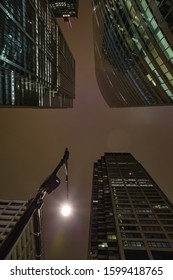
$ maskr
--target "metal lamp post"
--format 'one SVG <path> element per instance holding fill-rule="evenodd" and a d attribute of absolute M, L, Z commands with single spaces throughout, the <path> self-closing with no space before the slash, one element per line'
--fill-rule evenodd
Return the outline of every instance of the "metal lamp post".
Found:
<path fill-rule="evenodd" d="M 40 210 L 43 203 L 43 199 L 46 193 L 49 194 L 53 191 L 59 186 L 61 181 L 60 180 L 56 175 L 59 170 L 62 166 L 63 165 L 65 165 L 66 176 L 67 192 L 67 201 L 68 199 L 68 166 L 67 164 L 69 156 L 69 152 L 67 148 L 66 147 L 63 157 L 52 173 L 50 174 L 42 184 L 38 190 L 38 191 L 35 197 L 30 200 L 29 201 L 26 210 L 19 220 L 8 235 L 4 240 L 0 248 L 0 258 L 1 260 L 5 259 L 13 247 L 23 231 L 26 225 L 32 216 L 33 216 L 33 224 L 35 239 L 36 255 L 36 259 L 41 259 L 42 257 L 41 242 L 41 235 L 40 214 Z"/>

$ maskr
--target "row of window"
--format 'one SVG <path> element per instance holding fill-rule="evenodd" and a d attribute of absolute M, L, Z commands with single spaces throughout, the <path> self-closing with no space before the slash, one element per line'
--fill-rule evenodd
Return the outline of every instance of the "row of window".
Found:
<path fill-rule="evenodd" d="M 135 226 L 131 225 L 130 226 L 126 225 L 120 225 L 120 230 L 121 232 L 132 231 L 140 231 L 140 230 L 139 226 Z M 157 226 L 141 226 L 142 230 L 145 231 L 161 231 L 161 228 Z M 173 226 L 164 226 L 165 231 L 168 232 L 173 231 Z"/>
<path fill-rule="evenodd" d="M 145 215 L 137 214 L 138 219 L 134 216 L 136 215 L 126 215 L 118 214 L 118 220 L 120 224 L 138 224 L 136 223 L 145 224 L 156 224 L 160 223 L 164 225 L 173 225 L 173 219 L 166 219 L 166 221 L 163 217 L 156 219 L 157 218 L 153 215 Z M 106 211 L 96 212 L 94 210 L 92 218 L 93 220 L 94 221 L 99 223 L 102 222 L 108 222 L 113 220 L 114 219 L 109 217 L 113 216 L 113 214 L 112 212 L 105 210 Z M 143 218 L 145 219 L 140 219 Z M 150 216 L 150 220 L 149 218 Z M 131 219 L 132 218 L 134 219 Z M 152 218 L 154 219 L 151 219 Z"/>
<path fill-rule="evenodd" d="M 163 241 L 147 241 L 147 245 L 150 247 L 163 248 L 171 248 L 171 244 L 169 242 Z M 145 246 L 143 241 L 129 241 L 125 240 L 127 241 L 123 241 L 123 246 L 126 247 L 143 247 Z"/>
<path fill-rule="evenodd" d="M 125 210 L 118 210 L 118 217 L 121 218 L 135 218 L 135 215 L 133 214 L 121 214 L 126 212 L 123 211 Z M 173 216 L 172 214 L 168 215 L 167 213 L 167 215 L 163 214 L 157 214 L 157 216 L 159 220 L 163 220 L 165 219 L 169 221 L 169 220 L 173 220 Z M 145 219 L 145 215 L 141 216 L 139 215 L 141 214 L 137 214 L 138 217 L 144 217 Z M 141 212 L 140 210 L 139 208 L 138 210 L 136 210 L 137 213 Z M 150 220 L 145 220 L 143 221 L 147 221 L 145 222 L 149 221 L 150 224 Z M 146 209 L 145 213 L 148 213 L 146 208 L 145 211 Z M 145 212 L 143 211 L 142 211 L 143 214 Z M 156 216 L 151 216 L 154 217 Z M 147 217 L 148 219 L 148 216 Z"/>
<path fill-rule="evenodd" d="M 171 244 L 167 241 L 147 241 L 147 245 L 150 247 L 163 248 L 171 248 Z M 107 242 L 105 241 L 100 243 L 92 241 L 91 242 L 91 247 L 106 248 L 117 247 L 117 243 L 115 242 Z M 143 241 L 126 240 L 122 240 L 123 246 L 126 247 L 145 247 L 145 245 Z"/>
<path fill-rule="evenodd" d="M 126 12 L 124 7 L 118 7 L 119 4 L 113 4 L 116 6 L 114 10 L 108 8 L 108 14 L 107 19 L 108 23 L 112 28 L 114 30 L 116 26 L 116 33 L 117 39 L 114 38 L 115 44 L 112 51 L 112 54 L 110 54 L 110 50 L 108 50 L 110 57 L 109 61 L 113 66 L 116 70 L 116 67 L 122 69 L 122 65 L 124 65 L 124 71 L 131 73 L 126 80 L 126 87 L 128 87 L 128 79 L 132 81 L 133 86 L 136 90 L 136 96 L 139 100 L 135 102 L 146 104 L 153 104 L 157 102 L 157 98 L 155 94 L 151 94 L 154 89 L 146 80 L 146 69 L 143 67 L 139 67 L 135 62 L 139 56 L 138 50 L 137 53 L 133 43 L 133 49 L 131 50 L 128 45 L 132 46 L 133 41 L 129 38 L 134 34 L 134 29 L 131 28 L 131 23 L 128 22 L 128 13 Z M 132 96 L 135 97 L 134 91 L 130 96 L 130 100 L 127 100 L 129 96 L 127 92 L 122 97 L 128 104 L 132 104 Z M 111 35 L 115 35 L 115 31 L 112 31 L 111 30 Z M 118 63 L 118 58 L 121 57 L 121 63 Z M 115 61 L 114 66 L 111 62 L 111 59 Z M 108 35 L 107 41 L 112 37 Z M 138 24 L 135 19 L 133 24 Z M 124 50 L 120 52 L 122 45 Z M 120 88 L 121 92 L 123 90 Z M 117 44 L 120 43 L 120 45 Z"/>

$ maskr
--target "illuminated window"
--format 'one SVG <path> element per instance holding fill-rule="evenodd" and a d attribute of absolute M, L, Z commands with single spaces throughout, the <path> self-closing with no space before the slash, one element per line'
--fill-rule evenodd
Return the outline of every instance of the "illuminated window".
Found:
<path fill-rule="evenodd" d="M 144 242 L 142 241 L 128 241 L 130 240 L 126 241 L 128 240 L 123 240 L 123 243 L 124 247 L 144 247 Z"/>
<path fill-rule="evenodd" d="M 117 238 L 117 236 L 115 235 L 107 235 L 108 240 L 116 240 Z"/>
<path fill-rule="evenodd" d="M 104 247 L 102 248 L 108 247 L 108 243 L 107 242 L 103 242 L 99 244 L 98 243 L 98 247 Z"/>
<path fill-rule="evenodd" d="M 168 209 L 170 207 L 166 205 L 162 205 L 158 204 L 156 205 L 154 205 L 153 208 L 156 209 Z"/>
<path fill-rule="evenodd" d="M 169 242 L 157 241 L 148 241 L 147 243 L 149 247 L 165 248 L 170 248 L 171 246 Z"/>

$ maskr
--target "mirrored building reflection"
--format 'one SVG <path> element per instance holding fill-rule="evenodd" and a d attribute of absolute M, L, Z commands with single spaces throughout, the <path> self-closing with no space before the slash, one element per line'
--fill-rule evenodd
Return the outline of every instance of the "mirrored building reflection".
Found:
<path fill-rule="evenodd" d="M 100 90 L 105 100 L 110 107 L 148 106 L 161 105 L 172 105 L 173 99 L 173 5 L 173 0 L 162 0 L 158 1 L 154 0 L 113 0 L 93 0 L 93 16 L 94 38 L 95 62 L 96 76 Z"/>
<path fill-rule="evenodd" d="M 8 1 L 2 0 L 0 4 L 0 91 L 0 105 L 15 107 L 13 106 L 49 108 L 60 108 L 73 107 L 73 101 L 75 97 L 75 62 L 71 52 L 57 23 L 52 11 L 46 0 L 24 0 Z"/>
<path fill-rule="evenodd" d="M 152 259 L 157 260 L 168 259 L 173 260 L 173 209 L 172 204 L 143 167 L 130 153 L 105 153 L 98 161 L 94 163 L 93 174 L 93 181 L 91 203 L 91 207 L 89 247 L 88 258 L 94 260 L 100 259 L 123 260 Z"/>

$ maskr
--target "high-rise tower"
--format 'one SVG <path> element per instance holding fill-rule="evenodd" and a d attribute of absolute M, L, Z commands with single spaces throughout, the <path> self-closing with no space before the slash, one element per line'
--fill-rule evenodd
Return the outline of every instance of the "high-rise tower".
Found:
<path fill-rule="evenodd" d="M 24 225 L 21 231 L 21 221 L 26 215 L 27 211 L 28 203 L 27 201 L 13 200 L 0 200 L 0 259 L 6 259 L 17 260 L 21 259 L 26 260 L 37 259 L 41 259 L 43 258 L 42 254 L 42 250 L 41 233 L 38 215 L 40 213 L 38 209 L 28 218 L 26 223 L 26 216 Z"/>
<path fill-rule="evenodd" d="M 2 0 L 0 4 L 0 93 L 0 106 L 11 106 L 41 108 L 66 108 L 73 107 L 73 101 L 75 97 L 75 61 L 63 35 L 58 25 L 51 8 L 46 0 L 38 0 L 6 1 Z"/>
<path fill-rule="evenodd" d="M 172 204 L 146 171 L 138 161 L 129 153 L 105 153 L 106 154 L 94 164 L 93 177 L 93 183 L 91 207 L 89 250 L 88 259 L 94 259 L 173 259 L 173 211 Z"/>
<path fill-rule="evenodd" d="M 49 3 L 53 10 L 56 17 L 63 17 L 64 19 L 64 20 L 69 17 L 76 17 L 78 16 L 78 12 L 79 0 L 48 0 Z"/>
<path fill-rule="evenodd" d="M 95 59 L 96 76 L 100 90 L 105 100 L 110 107 L 150 106 L 155 105 L 173 105 L 173 76 L 172 72 L 173 66 L 173 27 L 172 23 L 173 17 L 173 0 L 160 1 L 152 0 L 119 0 L 115 1 L 109 0 L 93 0 L 93 15 L 94 37 Z"/>

